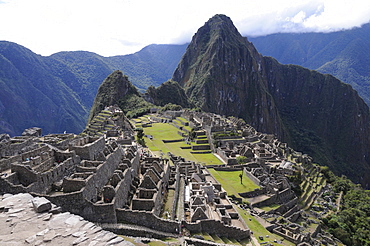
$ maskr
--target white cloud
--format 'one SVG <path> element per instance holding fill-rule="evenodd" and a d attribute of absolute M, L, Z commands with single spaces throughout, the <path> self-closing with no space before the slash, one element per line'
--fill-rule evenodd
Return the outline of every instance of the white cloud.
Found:
<path fill-rule="evenodd" d="M 59 51 L 72 50 L 85 50 L 108 56 L 113 55 L 132 53 L 147 45 L 154 43 L 182 43 L 189 42 L 194 33 L 212 16 L 219 13 L 228 15 L 243 35 L 252 36 L 281 32 L 333 31 L 360 25 L 369 21 L 370 11 L 370 1 L 354 0 L 349 1 L 345 0 L 304 0 L 300 1 L 292 0 L 240 0 L 228 1 L 224 0 L 204 1 L 192 0 L 184 1 L 162 0 L 99 0 L 0 0 L 0 40 L 12 41 L 23 45 L 37 53 L 48 55 Z"/>

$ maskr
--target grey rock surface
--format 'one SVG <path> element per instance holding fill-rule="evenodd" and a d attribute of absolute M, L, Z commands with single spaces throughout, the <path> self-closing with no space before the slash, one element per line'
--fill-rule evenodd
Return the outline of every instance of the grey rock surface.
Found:
<path fill-rule="evenodd" d="M 40 213 L 49 211 L 50 210 L 52 206 L 50 201 L 43 197 L 36 197 L 31 200 L 34 208 L 36 212 Z"/>
<path fill-rule="evenodd" d="M 132 246 L 133 244 L 111 232 L 105 231 L 100 227 L 86 220 L 79 216 L 71 214 L 68 212 L 55 214 L 47 212 L 38 213 L 35 211 L 33 203 L 34 197 L 29 194 L 24 193 L 14 195 L 6 194 L 0 197 L 0 245 L 74 245 L 92 246 L 109 245 Z"/>

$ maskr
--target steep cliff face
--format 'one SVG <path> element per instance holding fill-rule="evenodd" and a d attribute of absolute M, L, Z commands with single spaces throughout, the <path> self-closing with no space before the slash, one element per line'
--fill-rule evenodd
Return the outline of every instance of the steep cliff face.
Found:
<path fill-rule="evenodd" d="M 262 77 L 260 73 L 262 58 L 256 51 L 252 45 L 248 45 L 245 39 L 240 35 L 230 19 L 223 15 L 216 15 L 211 19 L 202 27 L 198 31 L 194 36 L 177 68 L 174 73 L 173 80 L 179 82 L 185 89 L 187 95 L 194 104 L 206 111 L 217 113 L 223 115 L 231 115 L 243 118 L 261 131 L 276 134 L 287 137 L 281 120 L 272 98 L 268 91 L 266 79 Z"/>
<path fill-rule="evenodd" d="M 294 65 L 282 65 L 272 58 L 264 57 L 264 65 L 270 93 L 273 97 L 284 122 L 292 137 L 292 143 L 295 148 L 312 154 L 318 162 L 327 165 L 338 174 L 345 174 L 354 180 L 366 186 L 370 177 L 369 156 L 370 138 L 370 123 L 369 108 L 350 85 L 343 83 L 331 75 L 326 75 Z"/>
<path fill-rule="evenodd" d="M 324 75 L 298 66 L 282 65 L 272 58 L 261 56 L 256 50 L 253 45 L 240 35 L 230 19 L 223 15 L 216 15 L 209 20 L 194 36 L 176 70 L 173 76 L 173 80 L 178 81 L 184 88 L 188 97 L 204 110 L 221 114 L 241 117 L 260 131 L 276 134 L 281 139 L 288 142 L 295 149 L 310 154 L 321 164 L 330 166 L 338 174 L 345 174 L 353 180 L 366 186 L 370 178 L 370 162 L 369 153 L 370 141 L 369 108 L 351 87 L 328 75 Z"/>

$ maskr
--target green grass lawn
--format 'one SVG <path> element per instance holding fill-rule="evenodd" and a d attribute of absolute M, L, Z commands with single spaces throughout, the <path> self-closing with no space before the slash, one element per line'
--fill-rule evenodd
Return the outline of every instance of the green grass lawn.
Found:
<path fill-rule="evenodd" d="M 153 122 L 152 127 L 145 127 L 144 130 L 145 134 L 154 136 L 154 140 L 162 141 L 163 140 L 172 140 L 179 139 L 183 138 L 181 136 L 177 134 L 178 129 L 175 127 L 169 124 L 163 123 L 154 123 Z"/>
<path fill-rule="evenodd" d="M 272 210 L 275 209 L 279 208 L 281 205 L 277 204 L 273 204 L 269 206 L 266 206 L 260 207 L 260 209 L 265 210 L 267 212 Z"/>
<path fill-rule="evenodd" d="M 247 192 L 255 190 L 257 188 L 261 188 L 252 181 L 244 174 L 243 175 L 243 181 L 241 184 L 239 175 L 243 172 L 241 171 L 217 171 L 213 169 L 208 169 L 209 171 L 214 177 L 222 186 L 226 191 L 229 196 L 233 194 L 234 195 L 238 197 L 241 197 L 237 194 L 240 193 Z"/>
<path fill-rule="evenodd" d="M 172 211 L 172 207 L 174 200 L 175 191 L 173 189 L 169 189 L 167 195 L 167 196 L 164 207 L 164 211 L 168 213 L 171 217 Z M 168 219 L 170 218 L 167 218 L 166 213 L 163 213 L 162 216 L 163 218 Z"/>
<path fill-rule="evenodd" d="M 154 139 L 150 140 L 149 138 L 144 138 L 147 146 L 154 154 L 159 156 L 161 151 L 166 155 L 168 151 L 175 155 L 184 157 L 187 160 L 196 162 L 201 163 L 204 165 L 218 165 L 223 163 L 218 158 L 211 153 L 209 154 L 191 154 L 191 149 L 182 149 L 179 147 L 185 146 L 189 146 L 184 141 L 180 142 L 169 143 L 165 143 L 161 140 L 172 140 L 181 139 L 182 137 L 176 133 L 180 130 L 175 127 L 169 124 L 163 123 L 155 123 L 150 127 L 143 128 L 145 135 L 152 135 Z"/>

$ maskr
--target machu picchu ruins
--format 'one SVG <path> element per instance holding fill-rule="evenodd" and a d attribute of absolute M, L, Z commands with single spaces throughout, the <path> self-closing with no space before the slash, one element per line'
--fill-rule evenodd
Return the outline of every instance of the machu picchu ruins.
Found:
<path fill-rule="evenodd" d="M 195 112 L 188 110 L 159 112 L 145 116 L 145 122 L 129 121 L 118 107 L 109 106 L 94 117 L 81 135 L 67 134 L 53 134 L 42 136 L 41 130 L 33 129 L 32 134 L 14 137 L 4 134 L 0 136 L 0 169 L 1 173 L 0 186 L 0 195 L 8 194 L 28 193 L 36 197 L 42 197 L 55 204 L 56 210 L 78 215 L 104 229 L 120 235 L 149 238 L 184 237 L 187 244 L 202 245 L 214 245 L 205 239 L 203 235 L 213 235 L 225 244 L 257 245 L 257 241 L 243 214 L 251 216 L 270 232 L 279 236 L 280 240 L 275 239 L 275 243 L 285 245 L 284 241 L 297 245 L 337 245 L 337 240 L 322 230 L 318 219 L 326 215 L 336 203 L 330 194 L 330 185 L 326 184 L 319 167 L 313 164 L 311 157 L 293 150 L 272 135 L 260 133 L 240 119 L 233 117 L 226 118 L 212 113 Z M 140 125 L 144 130 L 158 123 L 166 123 L 176 127 L 177 140 L 162 139 L 163 143 L 182 141 L 191 154 L 198 155 L 214 153 L 222 164 L 194 162 L 172 153 L 154 152 L 137 143 L 135 139 L 135 129 Z M 219 181 L 211 174 L 210 169 L 217 171 L 238 172 L 241 183 L 248 178 L 257 188 L 230 196 Z M 259 236 L 258 240 L 265 240 L 266 244 L 270 241 L 267 236 Z M 293 181 L 298 176 L 305 181 L 301 184 Z M 151 141 L 153 136 L 145 135 L 146 141 Z"/>

